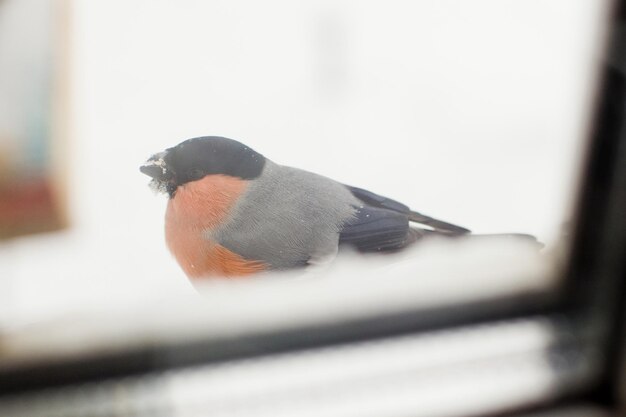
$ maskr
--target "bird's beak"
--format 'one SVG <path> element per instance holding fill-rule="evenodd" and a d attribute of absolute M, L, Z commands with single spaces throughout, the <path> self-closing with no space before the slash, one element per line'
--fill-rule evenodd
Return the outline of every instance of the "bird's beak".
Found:
<path fill-rule="evenodd" d="M 171 171 L 167 166 L 164 160 L 165 154 L 166 156 L 166 151 L 155 154 L 143 164 L 145 165 L 140 166 L 140 171 L 158 181 L 164 182 L 169 181 L 172 177 Z"/>

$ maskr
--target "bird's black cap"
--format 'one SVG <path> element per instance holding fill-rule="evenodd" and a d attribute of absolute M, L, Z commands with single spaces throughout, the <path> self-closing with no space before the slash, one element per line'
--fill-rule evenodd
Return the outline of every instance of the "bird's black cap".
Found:
<path fill-rule="evenodd" d="M 238 141 L 222 137 L 212 136 L 206 136 L 189 139 L 160 153 L 154 155 L 140 168 L 141 172 L 153 178 L 154 185 L 160 190 L 167 191 L 169 195 L 173 196 L 177 187 L 192 181 L 201 179 L 207 175 L 220 174 L 236 177 L 247 180 L 255 179 L 262 173 L 266 160 L 262 155 Z"/>

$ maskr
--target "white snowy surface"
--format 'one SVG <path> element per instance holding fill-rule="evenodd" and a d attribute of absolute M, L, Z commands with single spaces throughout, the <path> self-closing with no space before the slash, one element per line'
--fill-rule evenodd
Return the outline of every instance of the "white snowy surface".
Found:
<path fill-rule="evenodd" d="M 533 234 L 550 246 L 556 243 L 563 223 L 569 219 L 588 119 L 594 72 L 599 60 L 606 0 L 456 0 L 375 2 L 371 1 L 169 1 L 113 0 L 106 2 L 75 0 L 71 18 L 71 152 L 69 156 L 72 228 L 64 232 L 14 240 L 0 245 L 0 324 L 4 329 L 57 317 L 77 317 L 89 308 L 110 311 L 163 302 L 170 297 L 196 297 L 196 292 L 165 248 L 162 229 L 166 199 L 152 194 L 137 167 L 151 155 L 190 137 L 214 134 L 238 139 L 278 163 L 307 169 L 399 200 L 419 211 L 469 228 L 478 233 L 519 232 Z M 453 273 L 439 289 L 457 286 L 462 278 Z"/>
<path fill-rule="evenodd" d="M 539 255 L 535 244 L 496 236 L 477 243 L 473 237 L 452 242 L 432 240 L 419 247 L 393 256 L 384 257 L 372 255 L 357 258 L 355 254 L 344 253 L 327 269 L 264 275 L 254 279 L 208 281 L 196 287 L 200 292 L 194 297 L 174 295 L 144 304 L 112 307 L 104 302 L 83 307 L 81 313 L 49 318 L 37 323 L 24 324 L 5 329 L 5 339 L 1 344 L 0 367 L 11 366 L 24 360 L 47 360 L 100 351 L 112 351 L 136 345 L 169 343 L 175 341 L 227 337 L 257 332 L 265 332 L 398 313 L 408 310 L 423 310 L 426 315 L 436 308 L 537 294 L 553 289 L 558 282 L 549 278 L 554 276 L 549 257 Z M 109 290 L 115 299 L 120 296 Z"/>

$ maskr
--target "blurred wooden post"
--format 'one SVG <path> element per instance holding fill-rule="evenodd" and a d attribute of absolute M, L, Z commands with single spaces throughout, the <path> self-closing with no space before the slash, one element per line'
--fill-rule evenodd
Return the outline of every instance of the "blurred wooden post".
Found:
<path fill-rule="evenodd" d="M 0 58 L 4 64 L 0 87 L 0 108 L 6 109 L 5 118 L 0 120 L 0 240 L 28 234 L 60 230 L 68 226 L 67 192 L 69 112 L 69 0 L 54 1 L 44 0 L 4 0 L 0 5 L 0 18 L 4 24 L 1 34 L 6 41 L 0 43 Z"/>

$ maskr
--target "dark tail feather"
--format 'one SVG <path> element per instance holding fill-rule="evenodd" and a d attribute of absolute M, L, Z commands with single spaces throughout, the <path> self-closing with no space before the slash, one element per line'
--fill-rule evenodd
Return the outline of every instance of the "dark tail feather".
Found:
<path fill-rule="evenodd" d="M 409 220 L 413 222 L 420 223 L 431 227 L 437 231 L 443 233 L 458 235 L 470 233 L 468 229 L 455 225 L 423 215 L 417 212 L 411 211 L 409 214 Z"/>

